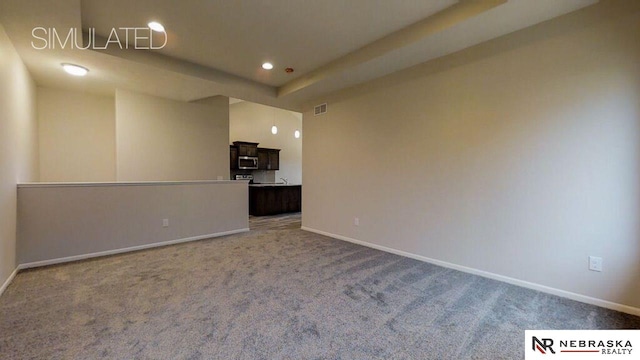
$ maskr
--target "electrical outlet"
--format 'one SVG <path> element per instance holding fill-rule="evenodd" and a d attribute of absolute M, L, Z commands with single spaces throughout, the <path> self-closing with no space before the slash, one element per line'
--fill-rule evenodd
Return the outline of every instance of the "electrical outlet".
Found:
<path fill-rule="evenodd" d="M 169 219 L 163 219 L 162 222 L 162 226 L 164 227 L 168 227 L 169 225 Z"/>
<path fill-rule="evenodd" d="M 354 220 L 354 224 L 355 226 L 359 226 L 360 224 L 359 218 L 357 217 L 355 217 Z"/>
<path fill-rule="evenodd" d="M 223 176 L 218 175 L 217 178 L 218 182 L 219 181 L 223 180 Z"/>
<path fill-rule="evenodd" d="M 589 256 L 589 270 L 593 271 L 602 272 L 603 262 L 602 258 L 601 257 Z"/>

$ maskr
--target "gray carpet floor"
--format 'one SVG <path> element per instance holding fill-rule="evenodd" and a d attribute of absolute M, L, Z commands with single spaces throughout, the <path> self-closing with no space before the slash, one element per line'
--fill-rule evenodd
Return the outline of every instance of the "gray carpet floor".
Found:
<path fill-rule="evenodd" d="M 301 213 L 288 213 L 270 216 L 249 216 L 249 226 L 251 230 L 292 230 L 301 228 Z"/>
<path fill-rule="evenodd" d="M 524 329 L 640 329 L 639 318 L 405 258 L 302 231 L 294 226 L 272 231 L 263 226 L 261 230 L 225 237 L 20 272 L 0 300 L 0 359 L 519 359 L 524 357 Z"/>

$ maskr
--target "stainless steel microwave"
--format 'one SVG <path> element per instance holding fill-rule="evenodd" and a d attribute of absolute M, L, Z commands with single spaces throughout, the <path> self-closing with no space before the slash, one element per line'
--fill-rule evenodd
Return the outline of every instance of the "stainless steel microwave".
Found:
<path fill-rule="evenodd" d="M 239 156 L 238 159 L 238 168 L 243 170 L 248 169 L 246 170 L 253 169 L 258 169 L 258 157 L 248 156 Z"/>

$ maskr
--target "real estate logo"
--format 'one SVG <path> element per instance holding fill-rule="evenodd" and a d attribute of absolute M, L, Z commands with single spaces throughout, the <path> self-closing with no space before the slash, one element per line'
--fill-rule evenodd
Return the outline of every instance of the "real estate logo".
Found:
<path fill-rule="evenodd" d="M 537 337 L 533 336 L 532 337 L 532 348 L 534 351 L 538 351 L 543 354 L 546 354 L 547 350 L 548 351 L 554 354 L 555 354 L 555 352 L 552 347 L 554 342 L 553 343 L 553 339 L 548 338 L 538 339 Z"/>
<path fill-rule="evenodd" d="M 634 349 L 634 345 L 640 344 L 640 330 L 525 330 L 525 360 L 534 359 L 584 359 L 608 357 L 612 356 L 617 358 L 636 359 L 639 355 Z"/>
<path fill-rule="evenodd" d="M 95 28 L 90 28 L 84 32 L 80 29 L 76 28 L 71 28 L 63 30 L 59 30 L 56 28 L 36 27 L 32 29 L 32 36 L 31 47 L 37 50 L 66 49 L 75 49 L 84 50 L 88 49 L 99 50 L 105 50 L 110 47 L 117 47 L 120 49 L 133 49 L 156 50 L 164 48 L 167 43 L 167 34 L 163 31 L 159 32 L 154 30 L 149 27 L 127 27 L 111 28 L 108 36 L 105 38 L 98 36 Z M 99 45 L 97 40 L 101 40 Z"/>

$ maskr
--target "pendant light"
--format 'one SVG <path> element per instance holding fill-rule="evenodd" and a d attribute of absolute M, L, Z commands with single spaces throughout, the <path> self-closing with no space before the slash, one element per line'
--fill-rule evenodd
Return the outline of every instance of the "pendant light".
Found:
<path fill-rule="evenodd" d="M 273 121 L 273 125 L 271 129 L 271 133 L 274 135 L 276 135 L 278 133 L 278 129 L 276 125 L 275 124 L 275 108 L 272 108 Z"/>

